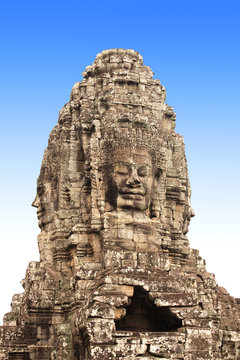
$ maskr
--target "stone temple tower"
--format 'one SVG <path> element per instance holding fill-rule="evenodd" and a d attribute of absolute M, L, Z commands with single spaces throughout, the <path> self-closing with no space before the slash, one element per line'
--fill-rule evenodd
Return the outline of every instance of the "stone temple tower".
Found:
<path fill-rule="evenodd" d="M 68 103 L 64 105 L 59 114 L 58 123 L 50 135 L 37 183 L 37 196 L 33 203 L 36 208 L 41 231 L 38 237 L 40 261 L 29 263 L 23 283 L 24 293 L 13 296 L 11 312 L 5 315 L 4 324 L 0 329 L 0 360 L 114 360 L 151 360 L 155 359 L 196 360 L 211 359 L 240 360 L 240 302 L 229 295 L 226 290 L 218 286 L 212 274 L 208 273 L 198 251 L 190 248 L 187 233 L 190 220 L 194 213 L 190 204 L 190 187 L 183 138 L 175 132 L 175 114 L 172 108 L 165 103 L 166 92 L 159 80 L 154 80 L 152 70 L 143 64 L 142 57 L 134 50 L 112 49 L 98 54 L 94 63 L 86 68 L 82 81 L 74 84 Z"/>

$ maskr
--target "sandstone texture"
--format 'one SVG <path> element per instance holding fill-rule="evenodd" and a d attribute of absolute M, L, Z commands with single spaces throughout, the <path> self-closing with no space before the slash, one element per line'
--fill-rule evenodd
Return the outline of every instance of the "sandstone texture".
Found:
<path fill-rule="evenodd" d="M 12 296 L 12 311 L 4 316 L 4 324 L 0 329 L 0 360 L 33 360 L 63 359 L 68 360 L 132 360 L 173 359 L 177 360 L 240 359 L 240 302 L 229 295 L 225 289 L 218 286 L 213 275 L 207 272 L 204 261 L 197 250 L 191 249 L 186 235 L 191 218 L 194 214 L 190 202 L 191 193 L 183 138 L 174 131 L 176 117 L 172 108 L 165 103 L 166 93 L 159 80 L 153 79 L 153 73 L 150 68 L 144 65 L 141 55 L 133 50 L 111 49 L 98 54 L 94 63 L 86 68 L 82 81 L 75 84 L 72 89 L 69 102 L 63 106 L 59 114 L 58 123 L 51 132 L 37 183 L 37 196 L 33 203 L 36 208 L 41 231 L 38 237 L 40 261 L 29 263 L 23 283 L 24 293 Z"/>

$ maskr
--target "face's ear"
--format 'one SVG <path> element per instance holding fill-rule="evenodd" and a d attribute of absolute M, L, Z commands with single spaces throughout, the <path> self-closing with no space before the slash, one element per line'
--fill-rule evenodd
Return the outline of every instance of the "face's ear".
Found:
<path fill-rule="evenodd" d="M 162 171 L 160 168 L 157 168 L 155 171 L 155 179 L 157 179 L 157 180 L 161 177 Z"/>
<path fill-rule="evenodd" d="M 158 196 L 159 188 L 159 181 L 161 177 L 162 173 L 162 169 L 158 168 L 156 168 L 154 172 L 154 176 L 152 193 L 152 197 L 150 207 L 150 216 L 153 218 L 159 218 L 160 216 L 160 211 L 159 194 Z"/>
<path fill-rule="evenodd" d="M 114 208 L 116 208 L 117 204 L 117 202 L 118 190 L 113 178 L 113 166 L 108 163 L 106 164 L 104 164 L 103 171 L 103 179 L 105 190 L 105 202 L 108 203 L 108 207 L 109 207 L 109 203 Z"/>
<path fill-rule="evenodd" d="M 107 177 L 107 186 L 105 198 L 106 202 L 107 202 L 112 205 L 112 206 L 116 208 L 117 205 L 118 189 L 111 175 L 110 174 L 112 173 L 109 173 Z"/>

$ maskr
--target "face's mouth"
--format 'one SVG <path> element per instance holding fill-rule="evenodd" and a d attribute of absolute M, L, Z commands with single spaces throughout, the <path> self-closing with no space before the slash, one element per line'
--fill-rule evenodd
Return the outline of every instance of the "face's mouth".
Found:
<path fill-rule="evenodd" d="M 44 213 L 44 208 L 40 207 L 38 207 L 37 212 L 36 211 L 38 219 L 42 217 Z"/>
<path fill-rule="evenodd" d="M 119 194 L 123 195 L 127 194 L 125 195 L 134 195 L 145 196 L 146 193 L 144 189 L 140 188 L 134 188 L 136 189 L 132 188 L 132 189 L 127 188 L 123 188 L 119 190 Z"/>
<path fill-rule="evenodd" d="M 119 191 L 119 193 L 123 199 L 130 200 L 142 200 L 144 198 L 145 194 L 144 195 L 142 191 Z"/>

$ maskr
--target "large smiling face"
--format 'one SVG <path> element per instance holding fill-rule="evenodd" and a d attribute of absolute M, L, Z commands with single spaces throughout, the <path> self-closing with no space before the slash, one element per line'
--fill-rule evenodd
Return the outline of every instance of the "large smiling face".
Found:
<path fill-rule="evenodd" d="M 153 176 L 152 159 L 149 153 L 145 149 L 135 148 L 131 149 L 127 148 L 121 148 L 114 150 L 112 155 L 111 166 L 110 165 L 111 173 L 108 177 L 109 179 L 109 188 L 107 192 L 107 201 L 112 205 L 119 209 L 132 209 L 140 211 L 145 211 L 149 206 L 153 182 Z"/>

